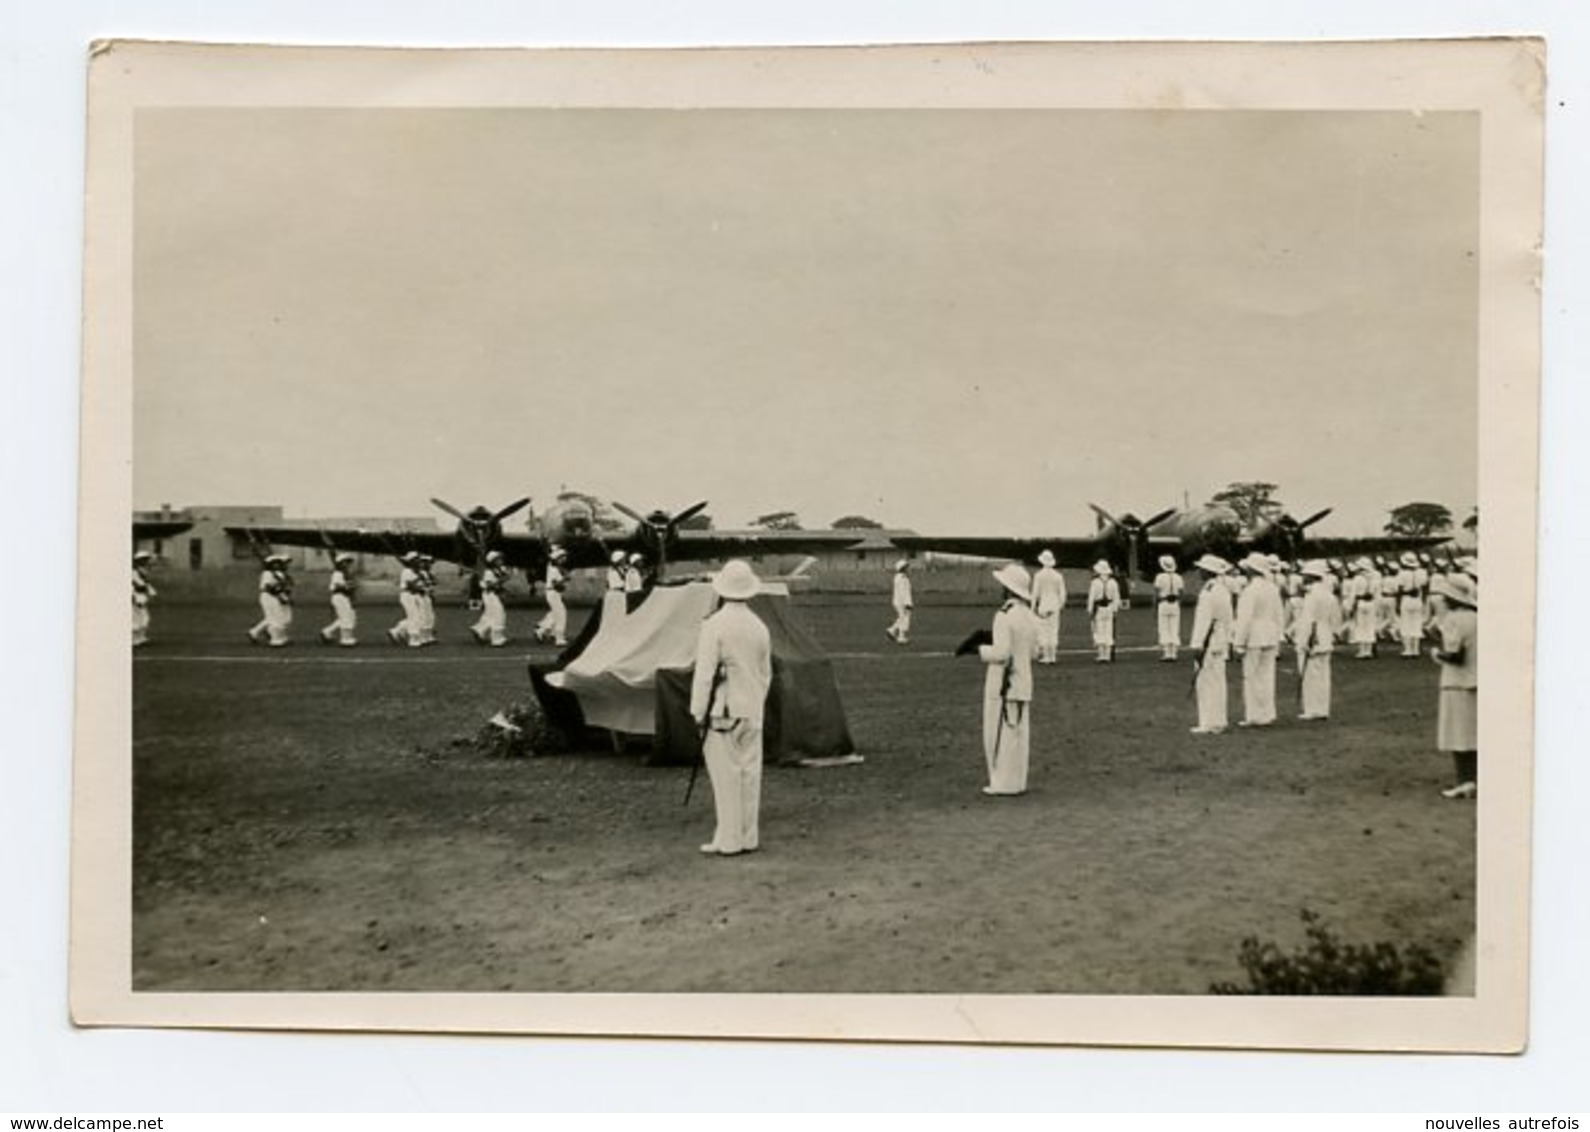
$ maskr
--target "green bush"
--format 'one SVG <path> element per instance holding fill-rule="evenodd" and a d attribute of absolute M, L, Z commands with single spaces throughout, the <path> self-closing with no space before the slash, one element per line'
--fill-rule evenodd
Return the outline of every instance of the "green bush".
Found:
<path fill-rule="evenodd" d="M 1384 941 L 1366 945 L 1342 943 L 1324 924 L 1319 914 L 1305 908 L 1300 911 L 1307 938 L 1305 946 L 1286 955 L 1276 943 L 1249 936 L 1242 941 L 1237 959 L 1247 976 L 1247 986 L 1229 982 L 1213 983 L 1209 990 L 1215 994 L 1406 996 L 1441 994 L 1446 980 L 1441 961 L 1426 947 L 1414 943 L 1403 947 Z"/>

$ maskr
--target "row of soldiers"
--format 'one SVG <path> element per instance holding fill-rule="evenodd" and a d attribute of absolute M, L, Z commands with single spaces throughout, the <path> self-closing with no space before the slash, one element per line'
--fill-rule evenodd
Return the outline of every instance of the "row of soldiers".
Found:
<path fill-rule="evenodd" d="M 398 600 L 403 614 L 385 633 L 394 645 L 419 648 L 437 643 L 434 594 L 438 586 L 432 556 L 412 550 L 399 556 Z M 291 644 L 295 583 L 287 554 L 265 554 L 257 589 L 262 618 L 247 632 L 248 639 L 255 644 L 276 649 Z M 470 627 L 471 636 L 482 646 L 503 647 L 509 643 L 504 595 L 511 573 L 500 550 L 487 552 L 479 581 L 480 616 Z M 327 587 L 334 618 L 317 634 L 323 644 L 352 648 L 358 644 L 357 581 L 353 572 L 354 554 L 336 553 Z M 566 552 L 559 546 L 551 550 L 544 582 L 548 611 L 534 631 L 537 640 L 561 646 L 567 645 L 567 609 L 563 595 L 567 585 Z M 151 601 L 156 592 L 147 575 L 154 555 L 141 550 L 133 556 L 132 601 L 132 632 L 134 648 L 148 643 Z M 650 584 L 643 555 L 614 551 L 606 578 L 609 591 L 636 592 Z"/>

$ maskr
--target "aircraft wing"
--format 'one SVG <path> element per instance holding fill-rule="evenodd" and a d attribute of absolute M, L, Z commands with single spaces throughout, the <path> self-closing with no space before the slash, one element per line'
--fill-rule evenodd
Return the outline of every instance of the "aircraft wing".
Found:
<path fill-rule="evenodd" d="M 682 530 L 677 533 L 677 541 L 669 550 L 669 561 L 705 561 L 735 558 L 752 558 L 771 555 L 808 555 L 847 549 L 864 540 L 867 532 L 852 530 L 796 531 L 756 530 Z M 647 549 L 634 541 L 638 544 L 632 548 L 645 553 Z"/>
<path fill-rule="evenodd" d="M 414 532 L 395 529 L 385 529 L 284 526 L 272 527 L 225 527 L 227 535 L 239 538 L 253 538 L 261 544 L 323 548 L 329 546 L 339 551 L 397 557 L 411 550 L 426 554 L 437 560 L 468 566 L 473 564 L 470 548 L 451 531 Z M 503 553 L 507 566 L 539 574 L 547 564 L 545 546 L 539 538 L 529 534 L 505 535 L 493 545 Z"/>
<path fill-rule="evenodd" d="M 902 551 L 913 553 L 926 552 L 1035 563 L 1040 553 L 1047 549 L 1054 555 L 1057 566 L 1063 568 L 1090 569 L 1104 554 L 1104 546 L 1098 540 L 1074 537 L 1048 538 L 993 536 L 891 536 L 890 541 Z"/>
<path fill-rule="evenodd" d="M 190 521 L 180 520 L 133 520 L 132 537 L 135 542 L 172 538 L 190 529 L 194 524 Z"/>
<path fill-rule="evenodd" d="M 1394 555 L 1409 551 L 1420 551 L 1449 542 L 1451 538 L 1444 536 L 1415 537 L 1414 536 L 1387 536 L 1355 537 L 1306 537 L 1301 541 L 1299 552 L 1301 558 L 1347 558 L 1368 555 Z"/>

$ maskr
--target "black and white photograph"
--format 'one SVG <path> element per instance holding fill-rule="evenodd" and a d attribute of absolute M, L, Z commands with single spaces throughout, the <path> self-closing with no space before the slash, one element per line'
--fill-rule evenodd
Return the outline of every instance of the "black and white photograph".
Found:
<path fill-rule="evenodd" d="M 78 1022 L 1509 1052 L 1525 1042 L 1541 163 L 1538 43 L 1499 40 L 1417 45 L 992 45 L 777 52 L 368 52 L 105 42 L 91 65 L 85 429 L 80 612 L 76 810 L 111 817 L 81 826 L 74 850 L 73 1003 Z"/>

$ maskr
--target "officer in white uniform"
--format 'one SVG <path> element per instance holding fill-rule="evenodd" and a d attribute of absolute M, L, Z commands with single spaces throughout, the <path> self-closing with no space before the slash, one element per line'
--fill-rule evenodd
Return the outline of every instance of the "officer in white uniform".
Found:
<path fill-rule="evenodd" d="M 567 612 L 563 592 L 566 588 L 567 580 L 563 567 L 566 560 L 566 551 L 561 547 L 553 547 L 550 553 L 544 581 L 544 595 L 548 605 L 548 612 L 538 624 L 536 631 L 536 638 L 543 642 L 550 641 L 558 647 L 566 646 Z"/>
<path fill-rule="evenodd" d="M 485 568 L 480 580 L 482 608 L 482 615 L 471 627 L 471 633 L 479 644 L 503 648 L 508 642 L 506 630 L 507 625 L 503 594 L 509 578 L 509 573 L 500 551 L 492 550 L 485 557 Z"/>
<path fill-rule="evenodd" d="M 905 559 L 901 559 L 896 562 L 892 584 L 891 602 L 896 618 L 886 630 L 886 635 L 900 645 L 908 644 L 913 606 L 913 594 L 912 585 L 909 575 L 909 562 Z"/>
<path fill-rule="evenodd" d="M 1307 587 L 1294 631 L 1301 682 L 1301 720 L 1328 720 L 1331 710 L 1331 659 L 1341 620 L 1339 603 L 1330 590 L 1331 571 L 1322 560 L 1306 563 L 1301 572 Z"/>
<path fill-rule="evenodd" d="M 1195 687 L 1198 716 L 1197 724 L 1191 730 L 1193 734 L 1220 734 L 1228 728 L 1228 690 L 1225 666 L 1230 652 L 1233 623 L 1232 590 L 1226 580 L 1231 565 L 1214 554 L 1205 554 L 1194 563 L 1203 578 L 1195 609 L 1194 622 L 1189 639 L 1189 646 L 1194 652 Z"/>
<path fill-rule="evenodd" d="M 288 634 L 292 619 L 292 598 L 293 582 L 288 571 L 290 560 L 286 555 L 272 554 L 265 557 L 259 583 L 259 599 L 263 617 L 249 632 L 249 639 L 255 644 L 267 644 L 271 647 L 283 647 L 291 643 Z"/>
<path fill-rule="evenodd" d="M 1157 634 L 1158 643 L 1161 649 L 1161 661 L 1176 661 L 1180 645 L 1181 603 L 1184 590 L 1184 582 L 1173 556 L 1166 555 L 1157 560 L 1160 570 L 1154 581 Z"/>
<path fill-rule="evenodd" d="M 147 551 L 138 551 L 132 558 L 132 643 L 135 648 L 148 644 L 148 633 L 150 622 L 149 602 L 156 594 L 156 590 L 148 580 L 147 571 L 155 556 Z"/>
<path fill-rule="evenodd" d="M 1093 640 L 1096 650 L 1096 663 L 1108 663 L 1113 661 L 1115 645 L 1115 615 L 1121 601 L 1120 588 L 1107 561 L 1101 560 L 1094 566 L 1094 576 L 1089 586 L 1088 604 Z"/>
<path fill-rule="evenodd" d="M 1033 609 L 1038 628 L 1038 663 L 1053 664 L 1057 663 L 1062 613 L 1068 596 L 1063 575 L 1055 567 L 1055 558 L 1051 550 L 1045 549 L 1038 556 L 1040 567 L 1032 580 Z"/>
<path fill-rule="evenodd" d="M 641 553 L 632 553 L 629 557 L 625 577 L 625 584 L 624 589 L 626 593 L 635 593 L 644 590 L 646 582 L 645 559 Z"/>
<path fill-rule="evenodd" d="M 746 604 L 761 588 L 749 564 L 738 559 L 727 562 L 713 579 L 712 586 L 722 600 L 721 608 L 702 623 L 697 643 L 690 709 L 703 739 L 703 754 L 714 792 L 716 827 L 712 841 L 700 847 L 703 853 L 725 856 L 753 852 L 759 848 L 759 809 L 763 759 L 763 729 L 765 706 L 772 679 L 770 636 L 767 627 Z"/>
<path fill-rule="evenodd" d="M 356 611 L 354 603 L 357 588 L 351 572 L 355 559 L 350 553 L 337 553 L 334 558 L 328 586 L 329 598 L 334 614 L 332 622 L 323 628 L 319 634 L 322 644 L 353 648 L 356 644 Z"/>
<path fill-rule="evenodd" d="M 1251 578 L 1237 601 L 1232 645 L 1243 661 L 1243 686 L 1244 718 L 1238 723 L 1238 727 L 1260 727 L 1272 725 L 1276 718 L 1275 685 L 1276 662 L 1283 631 L 1284 609 L 1279 589 L 1274 580 L 1272 563 L 1265 555 L 1253 553 L 1239 565 Z"/>
<path fill-rule="evenodd" d="M 1038 647 L 1038 624 L 1031 608 L 1031 581 L 1025 569 L 1014 562 L 993 573 L 1010 596 L 995 615 L 992 626 L 992 643 L 980 646 L 978 655 L 985 664 L 983 745 L 989 781 L 982 793 L 998 796 L 1023 794 L 1027 787 L 1030 745 L 1030 714 L 1033 684 L 1032 663 Z"/>

